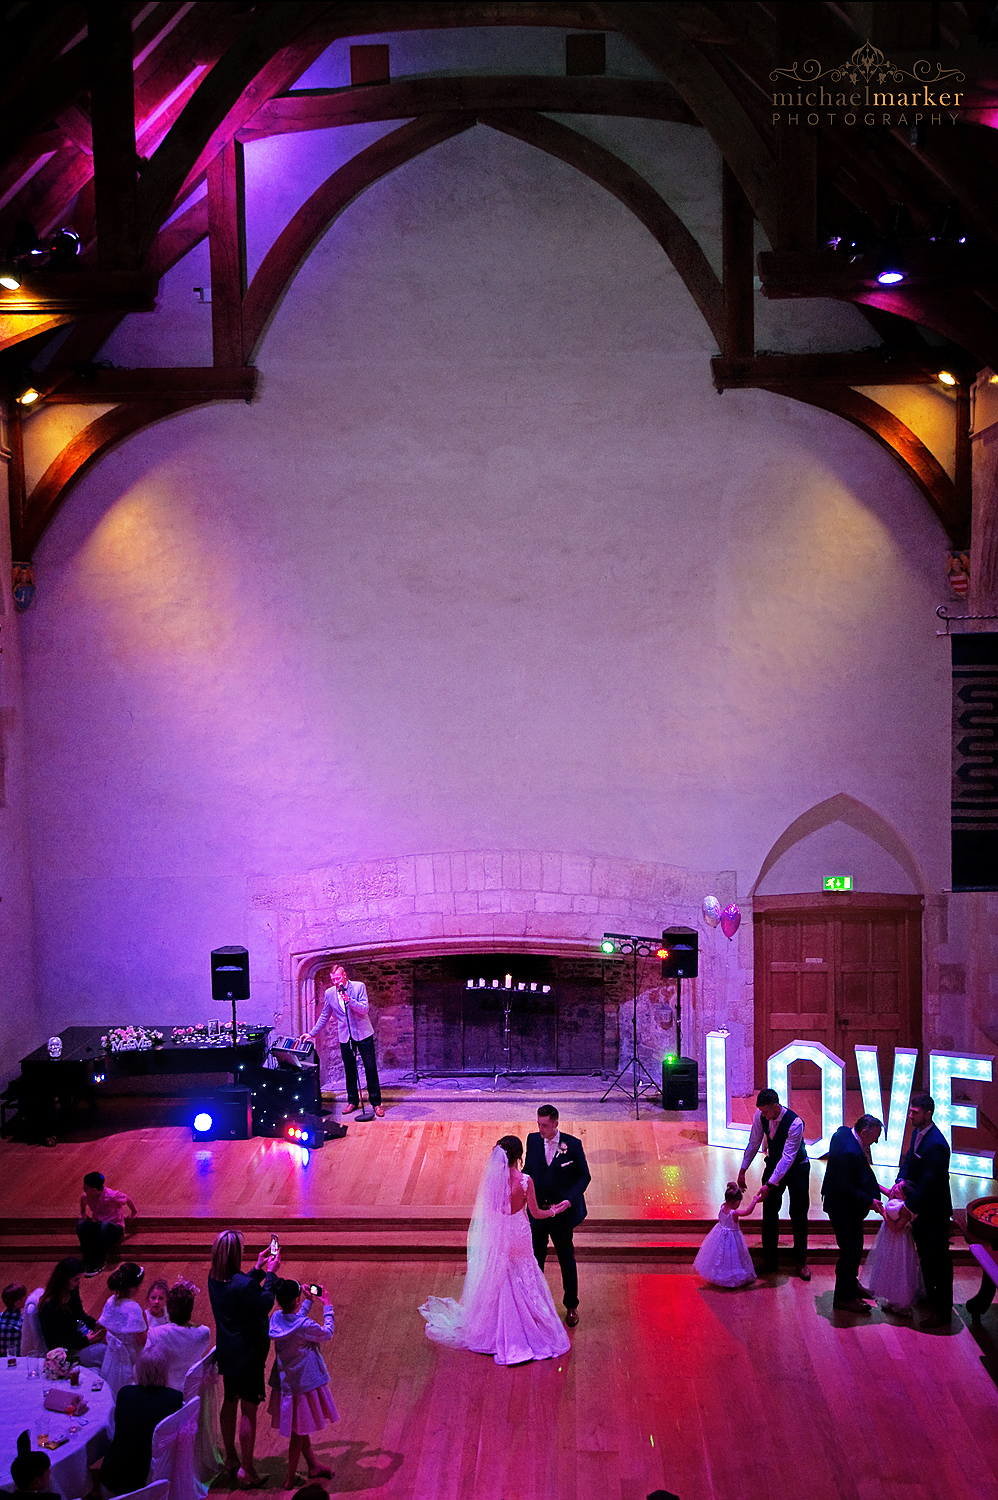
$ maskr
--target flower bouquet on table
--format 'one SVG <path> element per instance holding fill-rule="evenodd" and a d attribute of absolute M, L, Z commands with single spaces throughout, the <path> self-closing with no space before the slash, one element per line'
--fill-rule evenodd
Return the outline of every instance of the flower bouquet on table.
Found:
<path fill-rule="evenodd" d="M 140 1026 L 129 1026 L 122 1028 L 111 1028 L 107 1034 L 101 1037 L 102 1047 L 111 1052 L 121 1052 L 150 1050 L 155 1046 L 161 1045 L 164 1040 L 164 1032 Z"/>
<path fill-rule="evenodd" d="M 64 1379 L 69 1377 L 72 1362 L 66 1348 L 58 1347 L 50 1350 L 45 1355 L 43 1368 L 44 1376 L 49 1379 Z"/>

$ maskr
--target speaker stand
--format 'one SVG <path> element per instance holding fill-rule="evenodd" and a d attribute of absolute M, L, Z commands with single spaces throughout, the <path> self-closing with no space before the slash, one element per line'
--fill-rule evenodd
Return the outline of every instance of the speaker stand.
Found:
<path fill-rule="evenodd" d="M 638 1057 L 637 1027 L 638 961 L 637 943 L 635 942 L 633 953 L 632 1045 L 632 1054 L 613 1080 L 599 1102 L 605 1102 L 614 1088 L 618 1088 L 633 1100 L 636 1121 L 639 1117 L 639 1100 L 648 1089 L 657 1090 L 659 1085 Z M 629 1087 L 620 1082 L 630 1070 L 632 1077 L 632 1081 Z M 639 1078 L 639 1072 L 644 1075 L 647 1082 Z"/>

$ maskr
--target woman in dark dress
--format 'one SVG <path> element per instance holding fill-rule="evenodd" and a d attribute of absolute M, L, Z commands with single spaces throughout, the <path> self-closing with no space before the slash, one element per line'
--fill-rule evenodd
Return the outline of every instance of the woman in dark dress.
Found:
<path fill-rule="evenodd" d="M 242 1235 L 236 1230 L 225 1230 L 215 1238 L 208 1290 L 216 1326 L 217 1364 L 223 1379 L 224 1398 L 219 1417 L 228 1475 L 235 1473 L 242 1483 L 251 1487 L 264 1483 L 255 1471 L 254 1456 L 258 1405 L 265 1399 L 265 1366 L 269 1343 L 269 1317 L 273 1304 L 280 1256 L 265 1250 L 258 1257 L 254 1269 L 248 1274 L 241 1271 Z M 236 1439 L 238 1409 L 238 1455 Z"/>
<path fill-rule="evenodd" d="M 84 1262 L 77 1257 L 66 1257 L 58 1262 L 50 1276 L 37 1310 L 41 1332 L 47 1350 L 63 1347 L 76 1363 L 96 1368 L 101 1366 L 104 1358 L 104 1331 L 83 1308 L 79 1292 L 79 1285 L 84 1272 Z"/>
<path fill-rule="evenodd" d="M 140 1353 L 135 1366 L 135 1384 L 122 1387 L 117 1396 L 114 1412 L 114 1436 L 100 1468 L 100 1482 L 114 1495 L 125 1494 L 147 1485 L 150 1466 L 153 1431 L 158 1423 L 181 1408 L 183 1401 L 182 1393 L 166 1386 L 168 1363 L 166 1356 L 153 1351 Z"/>

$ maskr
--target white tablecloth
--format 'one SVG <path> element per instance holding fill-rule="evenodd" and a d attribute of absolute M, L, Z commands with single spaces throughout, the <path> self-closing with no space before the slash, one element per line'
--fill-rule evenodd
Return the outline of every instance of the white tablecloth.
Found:
<path fill-rule="evenodd" d="M 20 1357 L 16 1369 L 7 1369 L 6 1360 L 0 1359 L 0 1480 L 9 1483 L 11 1463 L 16 1455 L 17 1436 L 26 1428 L 30 1431 L 32 1449 L 37 1448 L 39 1431 L 54 1436 L 68 1434 L 68 1442 L 54 1450 L 47 1450 L 52 1463 L 51 1488 L 59 1491 L 65 1500 L 74 1500 L 89 1493 L 92 1487 L 89 1465 L 104 1454 L 109 1444 L 113 1397 L 105 1382 L 99 1392 L 90 1389 L 100 1372 L 81 1368 L 78 1390 L 90 1408 L 82 1417 L 74 1418 L 44 1410 L 44 1391 L 51 1389 L 70 1392 L 69 1380 L 27 1379 L 28 1358 Z M 74 1434 L 70 1430 L 74 1425 L 79 1429 Z"/>

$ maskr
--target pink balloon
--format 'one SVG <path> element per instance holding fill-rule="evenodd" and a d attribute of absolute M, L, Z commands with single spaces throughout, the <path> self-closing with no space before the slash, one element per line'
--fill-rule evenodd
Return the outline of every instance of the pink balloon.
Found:
<path fill-rule="evenodd" d="M 741 914 L 737 905 L 733 902 L 721 913 L 720 922 L 721 930 L 729 940 L 734 936 L 740 926 Z"/>

